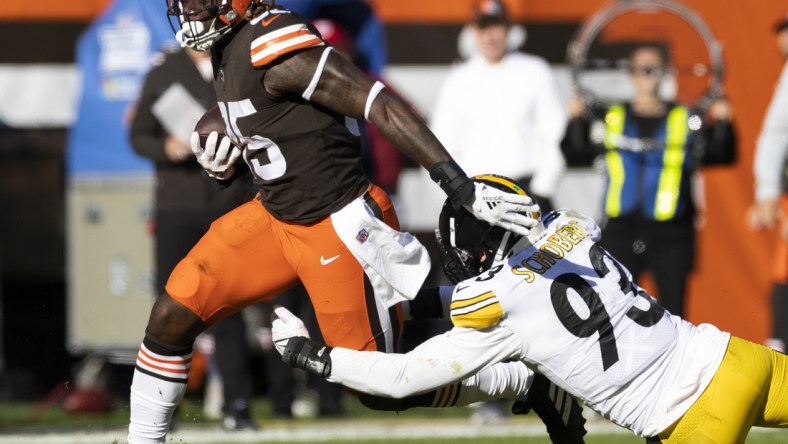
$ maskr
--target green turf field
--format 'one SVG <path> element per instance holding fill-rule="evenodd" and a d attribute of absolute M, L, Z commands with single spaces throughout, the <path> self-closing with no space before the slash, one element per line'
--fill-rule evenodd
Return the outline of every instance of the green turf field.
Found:
<path fill-rule="evenodd" d="M 198 401 L 186 399 L 179 413 L 178 427 L 169 437 L 168 442 L 183 444 L 295 443 L 306 444 L 373 444 L 384 443 L 423 444 L 501 444 L 508 443 L 527 444 L 550 443 L 538 418 L 533 415 L 510 417 L 503 423 L 494 425 L 472 425 L 469 417 L 472 409 L 460 408 L 442 410 L 420 409 L 397 413 L 371 411 L 360 405 L 356 398 L 346 399 L 347 417 L 331 419 L 307 419 L 279 420 L 270 418 L 268 403 L 261 399 L 256 401 L 253 410 L 261 430 L 253 432 L 227 432 L 220 429 L 217 420 L 206 420 L 202 414 L 202 406 Z M 97 444 L 124 443 L 128 416 L 128 403 L 121 401 L 111 413 L 70 415 L 57 404 L 43 410 L 34 403 L 0 403 L 0 444 Z M 645 443 L 643 440 L 604 420 L 590 419 L 588 425 L 589 433 L 585 442 L 592 444 L 612 444 Z M 746 442 L 756 444 L 788 444 L 788 430 L 775 432 L 756 429 Z"/>

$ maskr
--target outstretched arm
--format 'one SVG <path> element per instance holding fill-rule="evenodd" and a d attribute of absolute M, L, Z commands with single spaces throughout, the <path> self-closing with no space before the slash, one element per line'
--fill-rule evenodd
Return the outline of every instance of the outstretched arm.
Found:
<path fill-rule="evenodd" d="M 403 152 L 428 170 L 437 163 L 451 160 L 451 156 L 427 127 L 423 120 L 402 100 L 385 89 L 380 90 L 367 108 L 367 103 L 375 81 L 364 74 L 354 64 L 332 50 L 324 61 L 317 83 L 308 100 L 342 114 L 356 118 L 369 120 L 379 128 L 383 134 Z M 303 51 L 270 67 L 264 80 L 266 90 L 275 95 L 295 94 L 302 95 L 308 88 L 320 66 L 320 62 L 325 49 L 321 47 Z"/>
<path fill-rule="evenodd" d="M 389 354 L 378 352 L 362 352 L 339 348 L 331 350 L 332 370 L 328 380 L 369 394 L 399 398 L 425 392 L 465 378 L 494 363 L 514 359 L 519 355 L 520 343 L 508 330 L 497 328 L 482 330 L 456 328 L 451 331 L 426 341 L 407 354 Z"/>
<path fill-rule="evenodd" d="M 422 119 L 402 100 L 387 91 L 382 85 L 365 75 L 349 61 L 329 48 L 316 47 L 299 52 L 270 66 L 264 79 L 264 86 L 269 93 L 278 96 L 296 95 L 340 114 L 370 121 L 393 143 L 404 153 L 428 170 L 432 179 L 446 192 L 452 205 L 458 209 L 464 206 L 478 218 L 524 235 L 537 223 L 532 214 L 538 213 L 538 209 L 527 196 L 507 194 L 472 181 L 451 157 Z"/>
<path fill-rule="evenodd" d="M 399 398 L 426 392 L 466 378 L 495 363 L 507 361 L 518 361 L 521 354 L 521 341 L 509 330 L 498 325 L 484 329 L 455 328 L 442 335 L 431 338 L 406 354 L 396 354 L 325 347 L 309 340 L 302 322 L 283 307 L 278 307 L 273 313 L 278 317 L 272 321 L 273 342 L 285 361 L 294 367 L 304 369 L 335 382 L 368 394 Z"/>

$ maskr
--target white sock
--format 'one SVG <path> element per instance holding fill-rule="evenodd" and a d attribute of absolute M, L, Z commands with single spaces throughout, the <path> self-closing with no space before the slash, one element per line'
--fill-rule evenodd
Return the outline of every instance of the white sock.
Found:
<path fill-rule="evenodd" d="M 175 356 L 164 355 L 165 350 L 149 342 L 146 338 L 139 352 L 131 387 L 130 406 L 131 406 L 128 444 L 164 444 L 166 435 L 169 429 L 173 412 L 184 396 L 191 363 L 191 354 Z M 155 349 L 161 353 L 153 353 L 150 348 Z"/>

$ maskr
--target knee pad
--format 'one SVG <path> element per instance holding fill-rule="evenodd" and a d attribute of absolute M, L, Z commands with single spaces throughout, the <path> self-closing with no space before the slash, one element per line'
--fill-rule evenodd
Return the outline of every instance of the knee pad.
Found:
<path fill-rule="evenodd" d="M 189 256 L 181 260 L 171 273 L 165 288 L 170 297 L 183 305 L 205 321 L 212 313 L 204 313 L 205 302 L 218 283 L 219 271 L 205 263 L 199 263 Z"/>

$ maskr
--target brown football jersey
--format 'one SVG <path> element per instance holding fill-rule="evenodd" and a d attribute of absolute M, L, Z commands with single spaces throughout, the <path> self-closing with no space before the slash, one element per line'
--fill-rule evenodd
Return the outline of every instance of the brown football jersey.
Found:
<path fill-rule="evenodd" d="M 237 144 L 246 146 L 243 155 L 261 192 L 261 201 L 273 216 L 283 220 L 305 224 L 316 221 L 341 208 L 358 196 L 369 184 L 362 171 L 358 121 L 307 101 L 299 95 L 275 98 L 264 89 L 263 82 L 267 69 L 278 60 L 309 48 L 326 46 L 319 33 L 304 16 L 282 9 L 276 9 L 263 13 L 234 31 L 235 35 L 226 37 L 227 44 L 214 48 L 215 87 L 220 107 L 227 126 L 227 133 Z"/>

